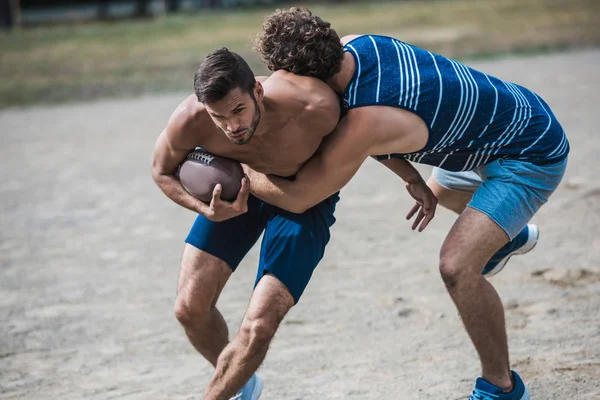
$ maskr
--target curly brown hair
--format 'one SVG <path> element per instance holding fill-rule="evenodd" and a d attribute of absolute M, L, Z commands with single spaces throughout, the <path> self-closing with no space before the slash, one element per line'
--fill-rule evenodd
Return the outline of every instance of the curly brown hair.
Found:
<path fill-rule="evenodd" d="M 288 10 L 279 9 L 264 20 L 262 32 L 257 35 L 255 42 L 255 48 L 260 54 L 261 60 L 265 62 L 270 70 L 274 71 L 282 69 L 299 75 L 315 77 L 325 81 L 340 71 L 344 53 L 340 38 L 328 22 L 315 15 L 306 8 L 293 7 Z"/>

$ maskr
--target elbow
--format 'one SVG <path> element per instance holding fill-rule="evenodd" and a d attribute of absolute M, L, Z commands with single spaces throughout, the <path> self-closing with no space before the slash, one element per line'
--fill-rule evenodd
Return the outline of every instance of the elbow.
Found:
<path fill-rule="evenodd" d="M 301 199 L 289 197 L 284 199 L 269 199 L 263 198 L 259 196 L 262 200 L 275 206 L 281 209 L 294 214 L 301 214 L 308 210 L 311 207 Z"/>
<path fill-rule="evenodd" d="M 160 174 L 160 171 L 158 167 L 158 163 L 155 157 L 154 156 L 152 160 L 151 167 L 150 165 L 152 179 L 156 182 Z"/>
<path fill-rule="evenodd" d="M 160 186 L 160 182 L 164 181 L 164 178 L 169 175 L 177 176 L 177 170 L 170 173 L 166 171 L 164 167 L 159 161 L 155 159 L 152 161 L 151 168 L 151 175 L 154 182 Z"/>
<path fill-rule="evenodd" d="M 154 182 L 158 185 L 160 181 L 160 179 L 162 175 L 158 169 L 153 165 L 151 169 L 151 175 Z"/>
<path fill-rule="evenodd" d="M 161 169 L 154 166 L 153 166 L 151 171 L 151 175 L 153 180 L 157 186 L 159 186 L 162 190 L 164 183 L 165 185 L 165 178 L 168 176 Z"/>
<path fill-rule="evenodd" d="M 297 200 L 292 202 L 287 210 L 295 214 L 301 214 L 307 211 L 311 208 L 315 206 L 317 204 L 310 201 L 301 201 Z"/>
<path fill-rule="evenodd" d="M 308 210 L 310 207 L 305 206 L 301 204 L 295 204 L 291 206 L 290 206 L 288 210 L 290 212 L 296 214 L 301 214 Z"/>

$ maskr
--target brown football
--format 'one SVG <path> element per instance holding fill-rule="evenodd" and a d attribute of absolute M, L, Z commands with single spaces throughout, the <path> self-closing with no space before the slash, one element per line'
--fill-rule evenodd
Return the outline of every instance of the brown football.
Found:
<path fill-rule="evenodd" d="M 232 159 L 216 155 L 203 150 L 196 150 L 189 153 L 186 158 L 179 167 L 178 174 L 180 180 L 183 186 L 190 194 L 206 203 L 210 203 L 214 189 L 217 184 L 221 184 L 222 188 L 221 197 L 222 200 L 231 201 L 235 200 L 241 187 L 241 180 L 244 175 L 244 173 L 240 163 Z"/>

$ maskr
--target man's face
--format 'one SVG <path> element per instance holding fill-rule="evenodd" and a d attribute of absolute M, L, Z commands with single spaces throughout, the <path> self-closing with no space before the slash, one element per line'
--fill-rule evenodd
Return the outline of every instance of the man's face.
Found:
<path fill-rule="evenodd" d="M 243 92 L 240 88 L 235 88 L 226 96 L 221 100 L 213 103 L 205 103 L 205 108 L 209 113 L 213 121 L 226 135 L 234 144 L 241 145 L 246 144 L 252 137 L 260 121 L 261 115 L 260 109 L 257 101 L 253 93 Z"/>

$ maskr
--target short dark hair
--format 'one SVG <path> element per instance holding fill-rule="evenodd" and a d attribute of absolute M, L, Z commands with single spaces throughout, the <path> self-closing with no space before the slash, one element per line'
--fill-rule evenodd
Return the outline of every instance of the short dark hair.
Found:
<path fill-rule="evenodd" d="M 220 48 L 210 53 L 197 70 L 194 77 L 194 90 L 199 102 L 215 102 L 221 100 L 233 89 L 239 88 L 244 92 L 252 93 L 256 81 L 254 74 L 249 66 L 243 58 L 236 53 L 230 51 L 226 48 Z"/>
<path fill-rule="evenodd" d="M 292 7 L 288 10 L 278 10 L 266 18 L 263 24 L 263 28 L 255 40 L 255 49 L 259 52 L 262 59 L 272 71 L 282 69 L 299 75 L 315 77 L 326 81 L 340 71 L 344 53 L 343 47 L 335 30 L 331 28 L 331 24 L 317 16 L 313 15 L 307 8 Z"/>

